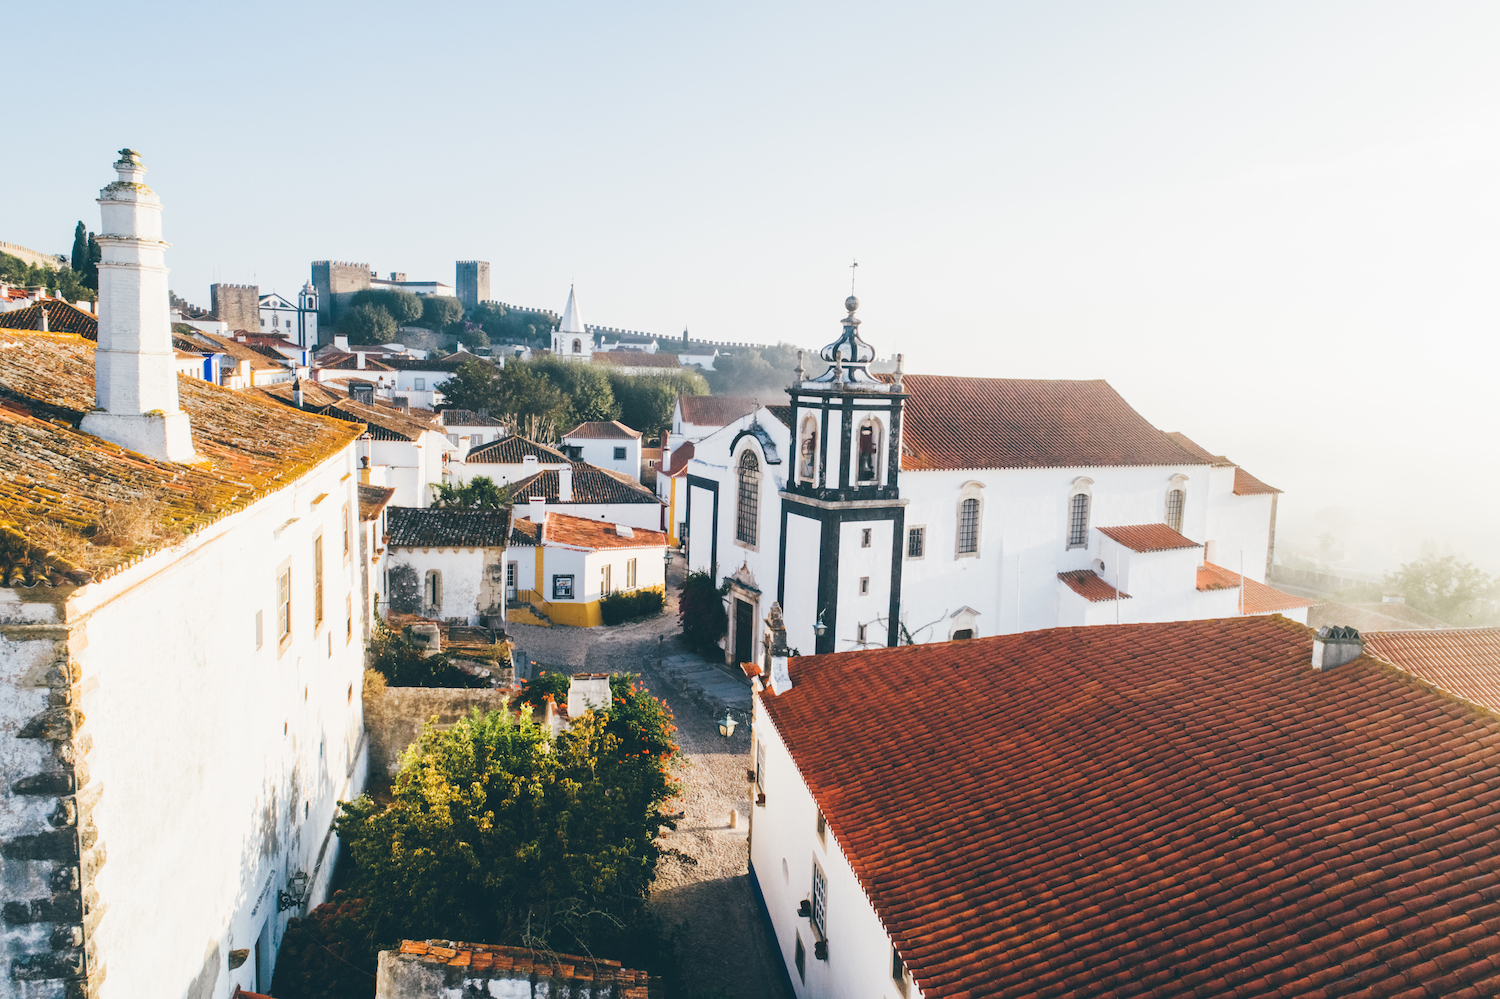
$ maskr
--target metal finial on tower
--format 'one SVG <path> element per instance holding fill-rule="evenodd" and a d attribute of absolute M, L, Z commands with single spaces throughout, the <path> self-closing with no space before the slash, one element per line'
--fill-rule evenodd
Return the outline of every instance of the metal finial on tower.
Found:
<path fill-rule="evenodd" d="M 798 361 L 795 371 L 796 379 L 799 383 L 804 380 L 805 373 L 803 361 L 804 357 L 804 351 L 799 349 L 797 353 Z"/>
<path fill-rule="evenodd" d="M 857 271 L 858 264 L 857 260 L 854 260 L 851 265 L 851 287 L 850 296 L 853 297 L 855 293 L 855 278 Z"/>

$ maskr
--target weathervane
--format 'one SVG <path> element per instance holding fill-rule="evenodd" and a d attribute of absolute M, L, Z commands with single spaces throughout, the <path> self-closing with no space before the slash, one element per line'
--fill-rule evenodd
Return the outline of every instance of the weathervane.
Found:
<path fill-rule="evenodd" d="M 855 293 L 855 282 L 856 268 L 859 266 L 856 259 L 851 265 L 851 289 L 850 293 L 852 297 Z"/>

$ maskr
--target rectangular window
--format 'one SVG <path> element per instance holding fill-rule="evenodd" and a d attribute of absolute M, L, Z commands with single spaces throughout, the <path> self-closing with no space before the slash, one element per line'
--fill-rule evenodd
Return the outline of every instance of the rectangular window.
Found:
<path fill-rule="evenodd" d="M 903 960 L 897 951 L 892 946 L 891 975 L 901 996 L 907 996 L 909 992 L 910 977 Z"/>
<path fill-rule="evenodd" d="M 812 899 L 812 910 L 811 923 L 822 937 L 827 937 L 826 924 L 827 891 L 826 876 L 815 860 L 813 866 Z"/>
<path fill-rule="evenodd" d="M 872 530 L 869 528 L 864 528 L 861 533 L 861 548 L 867 548 L 871 547 L 872 541 Z"/>
<path fill-rule="evenodd" d="M 766 756 L 764 743 L 757 741 L 756 754 L 755 783 L 758 792 L 764 793 L 765 789 L 765 774 Z"/>
<path fill-rule="evenodd" d="M 613 592 L 612 583 L 612 566 L 608 565 L 604 565 L 601 569 L 601 595 L 605 595 Z"/>
<path fill-rule="evenodd" d="M 820 842 L 826 842 L 826 820 L 824 815 L 819 809 L 816 818 L 816 831 Z"/>
<path fill-rule="evenodd" d="M 1180 533 L 1182 529 L 1184 498 L 1184 491 L 1179 488 L 1168 491 L 1166 509 L 1166 522 L 1169 527 Z"/>
<path fill-rule="evenodd" d="M 574 577 L 571 573 L 566 575 L 554 575 L 552 582 L 552 600 L 572 600 L 574 593 Z"/>
<path fill-rule="evenodd" d="M 314 622 L 315 628 L 322 624 L 324 617 L 324 610 L 323 539 L 321 535 L 314 539 L 313 556 L 314 593 L 313 598 Z"/>
<path fill-rule="evenodd" d="M 517 563 L 509 562 L 506 567 L 506 586 L 508 590 L 514 591 L 516 586 Z"/>
<path fill-rule="evenodd" d="M 962 501 L 960 509 L 960 516 L 958 528 L 958 542 L 957 549 L 959 554 L 977 554 L 978 540 L 979 500 L 975 498 L 967 498 Z"/>
<path fill-rule="evenodd" d="M 342 517 L 343 531 L 343 555 L 346 561 L 350 555 L 351 547 L 351 533 L 350 510 L 349 506 L 346 502 L 343 507 Z"/>
<path fill-rule="evenodd" d="M 805 948 L 799 933 L 796 936 L 795 944 L 794 963 L 800 978 L 805 984 L 805 976 L 806 954 Z"/>
<path fill-rule="evenodd" d="M 866 640 L 867 632 L 867 627 L 864 623 L 857 625 L 857 641 L 863 644 Z"/>
<path fill-rule="evenodd" d="M 282 642 L 290 636 L 291 630 L 291 571 L 288 567 L 278 576 L 277 589 L 278 596 L 277 615 L 277 634 L 278 642 Z"/>
<path fill-rule="evenodd" d="M 353 629 L 352 595 L 346 597 L 346 643 L 353 640 Z"/>
<path fill-rule="evenodd" d="M 414 378 L 414 390 L 419 391 L 425 391 L 425 378 Z"/>
<path fill-rule="evenodd" d="M 860 577 L 859 590 L 860 595 L 868 595 L 869 591 L 870 581 L 870 577 Z"/>
<path fill-rule="evenodd" d="M 626 447 L 615 447 L 613 450 L 614 460 L 625 460 L 626 456 Z"/>
<path fill-rule="evenodd" d="M 1085 493 L 1077 493 L 1071 498 L 1068 543 L 1068 548 L 1086 547 L 1090 496 Z"/>
<path fill-rule="evenodd" d="M 637 559 L 633 558 L 627 560 L 626 565 L 626 589 L 634 589 L 637 585 Z"/>
<path fill-rule="evenodd" d="M 913 527 L 908 529 L 907 558 L 912 559 L 919 559 L 925 556 L 925 527 Z"/>

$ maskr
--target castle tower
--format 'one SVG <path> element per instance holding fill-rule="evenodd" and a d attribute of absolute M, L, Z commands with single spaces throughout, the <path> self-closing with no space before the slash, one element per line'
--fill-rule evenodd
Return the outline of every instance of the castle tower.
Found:
<path fill-rule="evenodd" d="M 558 327 L 553 333 L 553 355 L 569 360 L 580 361 L 590 361 L 593 350 L 593 339 L 583 323 L 576 299 L 574 288 L 570 284 L 570 291 L 563 315 Z"/>
<path fill-rule="evenodd" d="M 799 362 L 796 383 L 790 387 L 794 462 L 782 500 L 782 543 L 777 601 L 784 609 L 790 645 L 823 653 L 862 647 L 898 644 L 905 502 L 899 494 L 901 419 L 904 402 L 899 367 L 894 382 L 882 381 L 867 370 L 876 353 L 859 335 L 858 299 L 849 296 L 841 336 L 819 353 L 828 368 L 817 377 L 805 378 Z"/>
<path fill-rule="evenodd" d="M 476 307 L 479 303 L 490 299 L 490 263 L 485 261 L 470 261 L 456 261 L 455 286 L 455 294 L 466 311 Z"/>
<path fill-rule="evenodd" d="M 99 200 L 103 224 L 97 238 L 103 252 L 99 267 L 98 340 L 95 355 L 96 409 L 83 417 L 81 430 L 159 460 L 186 462 L 196 460 L 188 416 L 179 407 L 175 354 L 171 339 L 168 280 L 163 254 L 168 245 L 161 238 L 161 204 L 156 194 L 142 182 L 145 169 L 137 153 L 125 148 L 114 165 L 119 179 L 103 188 Z"/>

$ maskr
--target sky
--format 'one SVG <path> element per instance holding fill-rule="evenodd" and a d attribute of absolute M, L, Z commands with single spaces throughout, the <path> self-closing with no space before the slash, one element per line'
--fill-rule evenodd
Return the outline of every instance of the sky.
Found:
<path fill-rule="evenodd" d="M 589 323 L 720 340 L 821 345 L 835 338 L 855 259 L 864 335 L 882 355 L 904 353 L 907 371 L 1004 377 L 1105 378 L 1159 428 L 1180 431 L 1281 489 L 1279 538 L 1293 546 L 1333 533 L 1352 567 L 1379 573 L 1426 551 L 1456 554 L 1500 574 L 1497 274 L 1500 267 L 1500 5 L 1476 2 L 796 3 L 261 3 L 247 7 L 143 1 L 130 9 L 82 0 L 48 12 L 46 31 L 67 44 L 13 46 L 7 61 L 13 94 L 31 93 L 35 114 L 13 116 L 0 166 L 0 240 L 66 254 L 76 220 L 98 228 L 97 196 L 119 147 L 139 149 L 163 203 L 174 292 L 206 306 L 213 280 L 295 293 L 314 259 L 346 260 L 452 283 L 455 259 L 490 260 L 493 298 L 561 311 L 571 283 Z"/>

